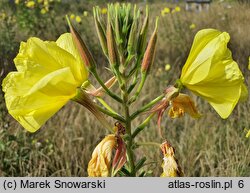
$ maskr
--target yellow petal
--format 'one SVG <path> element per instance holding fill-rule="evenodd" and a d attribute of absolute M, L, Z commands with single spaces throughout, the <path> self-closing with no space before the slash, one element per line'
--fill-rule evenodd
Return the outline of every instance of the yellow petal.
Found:
<path fill-rule="evenodd" d="M 169 111 L 169 116 L 172 118 L 176 118 L 180 117 L 184 115 L 184 113 L 187 113 L 194 118 L 199 118 L 201 116 L 198 112 L 193 101 L 188 95 L 182 94 L 180 93 L 178 96 L 171 101 L 172 105 L 172 106 Z"/>
<path fill-rule="evenodd" d="M 242 82 L 241 89 L 241 93 L 239 101 L 243 102 L 247 100 L 248 96 L 248 91 L 247 86 L 243 83 Z"/>
<path fill-rule="evenodd" d="M 60 47 L 54 42 L 46 42 L 36 38 L 30 38 L 27 43 L 21 42 L 19 53 L 14 60 L 16 67 L 18 71 L 9 73 L 3 81 L 2 86 L 5 96 L 6 105 L 9 112 L 24 128 L 31 132 L 35 132 L 37 130 L 55 113 L 72 98 L 76 95 L 76 90 L 87 78 L 87 74 L 83 72 L 77 72 L 84 70 L 83 64 L 72 54 L 65 49 Z M 68 34 L 64 34 L 59 38 L 62 44 L 63 40 L 63 37 L 67 37 L 66 42 L 70 43 Z"/>
<path fill-rule="evenodd" d="M 91 177 L 105 177 L 110 176 L 110 171 L 111 161 L 112 151 L 115 147 L 117 143 L 115 135 L 112 134 L 107 136 L 97 145 L 92 154 L 92 157 L 88 165 L 88 175 Z"/>
<path fill-rule="evenodd" d="M 222 118 L 227 118 L 231 113 L 238 101 L 241 95 L 241 86 L 243 82 L 244 78 L 239 68 L 237 63 L 233 61 L 231 51 L 227 48 L 227 44 L 230 38 L 228 33 L 219 31 L 212 29 L 206 29 L 198 32 L 195 38 L 188 58 L 182 70 L 181 78 L 180 79 L 183 85 L 196 94 L 202 97 L 208 101 Z"/>

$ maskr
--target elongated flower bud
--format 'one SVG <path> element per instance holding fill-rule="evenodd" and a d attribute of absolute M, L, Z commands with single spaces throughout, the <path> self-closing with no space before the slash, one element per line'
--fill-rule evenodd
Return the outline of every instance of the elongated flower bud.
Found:
<path fill-rule="evenodd" d="M 108 15 L 107 32 L 106 31 L 107 41 L 108 53 L 110 64 L 113 66 L 117 66 L 118 64 L 118 57 L 116 45 L 115 38 L 114 36 L 112 27 L 110 19 L 110 15 Z"/>
<path fill-rule="evenodd" d="M 83 61 L 87 68 L 91 70 L 92 69 L 96 67 L 95 62 L 93 57 L 86 45 L 82 39 L 80 35 L 71 23 L 67 16 L 66 18 L 68 22 L 69 28 L 70 26 L 70 31 L 72 35 L 74 42 L 76 46 L 77 47 Z"/>
<path fill-rule="evenodd" d="M 107 56 L 108 55 L 107 42 L 105 33 L 100 22 L 99 16 L 98 7 L 95 11 L 95 7 L 93 10 L 94 16 L 95 25 L 97 33 L 101 46 L 102 49 L 104 54 Z"/>
<path fill-rule="evenodd" d="M 145 51 L 142 63 L 141 70 L 142 73 L 147 73 L 150 69 L 150 68 L 152 65 L 154 61 L 156 47 L 157 37 L 157 33 L 158 19 L 157 17 L 155 29 L 149 41 L 146 51 Z"/>

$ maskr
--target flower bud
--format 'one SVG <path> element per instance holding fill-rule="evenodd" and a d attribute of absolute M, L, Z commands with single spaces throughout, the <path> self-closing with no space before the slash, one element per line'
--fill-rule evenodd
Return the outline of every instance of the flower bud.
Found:
<path fill-rule="evenodd" d="M 82 59 L 83 60 L 86 67 L 90 70 L 94 68 L 95 68 L 95 62 L 93 57 L 86 45 L 82 39 L 80 35 L 71 23 L 67 16 L 66 18 L 68 22 L 69 28 L 70 26 L 70 31 L 72 35 L 74 42 L 76 46 L 77 47 Z"/>
<path fill-rule="evenodd" d="M 147 73 L 150 69 L 150 68 L 152 65 L 154 61 L 156 47 L 157 37 L 157 31 L 158 21 L 158 17 L 156 20 L 156 24 L 155 29 L 149 41 L 146 51 L 145 51 L 142 63 L 141 70 L 142 73 Z"/>
<path fill-rule="evenodd" d="M 117 66 L 119 62 L 116 44 L 111 23 L 110 15 L 108 13 L 107 33 L 106 31 L 107 41 L 108 53 L 110 64 L 113 66 Z"/>

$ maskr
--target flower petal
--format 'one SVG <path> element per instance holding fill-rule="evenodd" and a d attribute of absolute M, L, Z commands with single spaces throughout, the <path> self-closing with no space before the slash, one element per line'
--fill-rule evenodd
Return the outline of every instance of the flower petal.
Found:
<path fill-rule="evenodd" d="M 23 42 L 21 43 L 19 53 L 14 60 L 16 67 L 18 71 L 9 73 L 3 81 L 2 86 L 5 96 L 6 105 L 9 112 L 22 126 L 32 133 L 37 130 L 69 100 L 75 96 L 77 87 L 80 87 L 83 82 L 87 80 L 87 75 L 84 71 L 84 66 L 74 55 L 60 47 L 55 42 L 43 41 L 35 37 L 28 39 L 27 43 Z M 64 34 L 59 38 L 62 45 L 65 38 L 66 38 L 65 42 L 70 44 L 70 34 Z M 72 41 L 70 45 L 74 45 Z"/>
<path fill-rule="evenodd" d="M 172 107 L 169 111 L 169 116 L 172 118 L 176 118 L 180 117 L 184 115 L 184 113 L 187 113 L 194 118 L 199 118 L 201 116 L 198 112 L 197 108 L 196 108 L 194 103 L 192 99 L 187 95 L 185 94 L 181 94 L 181 92 L 178 96 L 171 101 L 172 103 Z"/>
<path fill-rule="evenodd" d="M 69 99 L 75 96 L 76 90 L 72 89 L 74 81 L 74 79 L 69 68 L 64 68 L 51 73 L 47 75 L 37 82 L 33 82 L 33 75 L 25 76 L 25 73 L 20 72 L 13 72 L 8 75 L 4 80 L 2 85 L 5 92 L 5 99 L 7 108 L 10 114 L 26 129 L 31 132 L 35 132 L 37 130 L 54 114 L 63 106 L 64 106 Z M 22 89 L 22 85 L 24 85 L 24 89 Z"/>
<path fill-rule="evenodd" d="M 228 33 L 219 31 L 212 29 L 206 29 L 198 32 L 195 37 L 193 45 L 186 63 L 183 68 L 180 80 L 185 87 L 192 91 L 196 94 L 202 97 L 208 101 L 222 118 L 227 118 L 231 113 L 238 101 L 241 95 L 242 85 L 244 78 L 239 68 L 237 63 L 232 59 L 231 51 L 227 48 L 227 44 L 230 38 Z"/>
<path fill-rule="evenodd" d="M 91 177 L 106 177 L 110 175 L 110 171 L 111 161 L 112 151 L 116 145 L 117 143 L 115 135 L 112 134 L 107 136 L 97 145 L 92 154 L 92 157 L 88 165 L 88 175 Z"/>

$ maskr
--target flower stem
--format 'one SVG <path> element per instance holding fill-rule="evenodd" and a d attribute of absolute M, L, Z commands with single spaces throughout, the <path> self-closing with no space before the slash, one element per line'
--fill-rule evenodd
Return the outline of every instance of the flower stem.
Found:
<path fill-rule="evenodd" d="M 145 105 L 141 108 L 132 114 L 130 117 L 131 120 L 135 119 L 138 115 L 146 110 L 151 107 L 162 99 L 163 99 L 165 95 L 163 94 L 159 96 L 150 102 Z"/>
<path fill-rule="evenodd" d="M 96 79 L 103 88 L 107 93 L 108 95 L 112 97 L 112 98 L 120 103 L 121 103 L 123 102 L 121 98 L 115 94 L 110 91 L 103 82 L 100 78 L 97 72 L 96 73 L 96 69 L 92 69 L 91 72 L 95 77 Z"/>
<path fill-rule="evenodd" d="M 132 135 L 132 138 L 135 138 L 137 135 L 138 134 L 145 128 L 151 119 L 154 115 L 156 113 L 153 113 L 149 115 L 143 122 L 143 123 L 140 124 L 135 130 Z"/>
<path fill-rule="evenodd" d="M 159 148 L 161 145 L 160 143 L 152 142 L 137 142 L 137 145 L 142 146 L 155 146 Z"/>
<path fill-rule="evenodd" d="M 97 105 L 95 106 L 99 109 L 98 110 L 105 114 L 114 118 L 115 119 L 124 123 L 125 121 L 125 119 L 120 115 L 116 113 L 111 112 Z"/>

